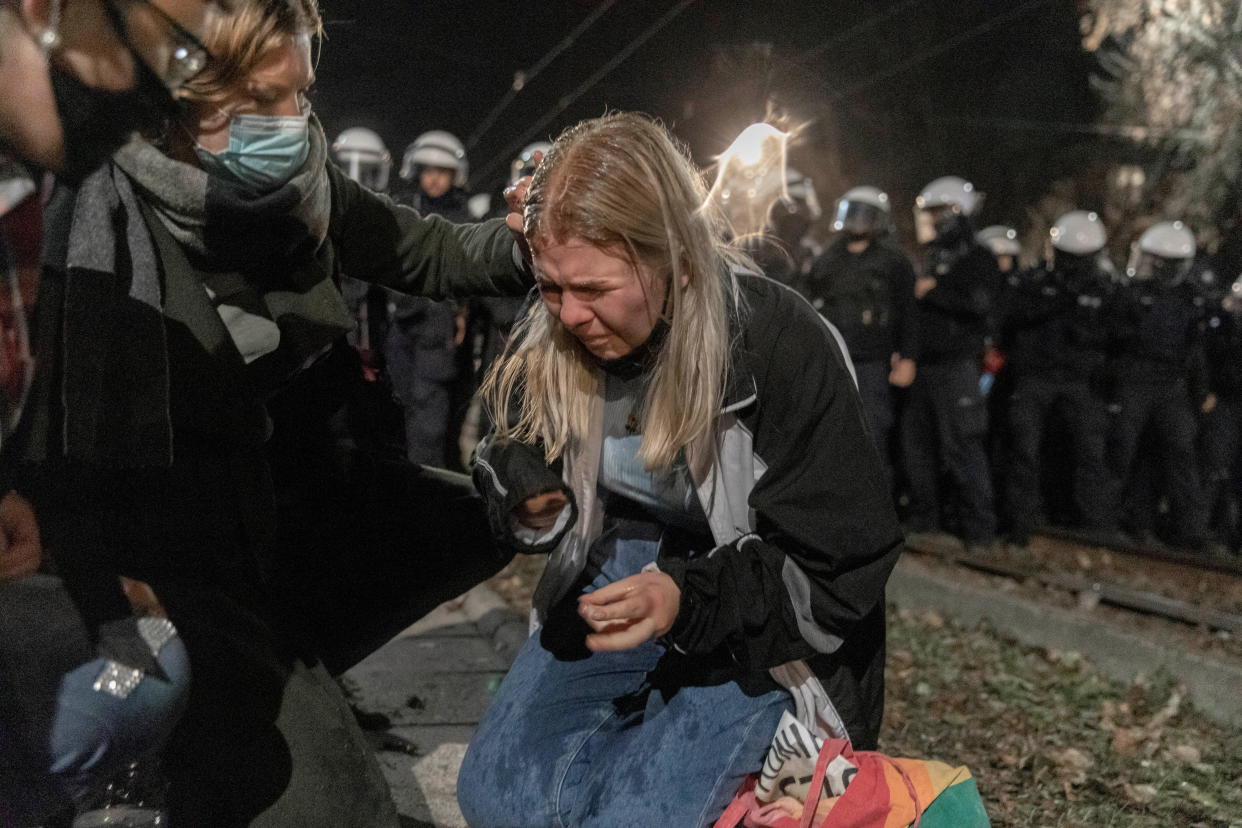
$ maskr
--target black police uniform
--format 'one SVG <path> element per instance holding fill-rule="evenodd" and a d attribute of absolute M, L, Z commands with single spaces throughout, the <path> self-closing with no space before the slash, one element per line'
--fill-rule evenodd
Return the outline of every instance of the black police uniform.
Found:
<path fill-rule="evenodd" d="M 474 389 L 472 357 L 468 349 L 459 349 L 456 344 L 456 303 L 390 293 L 391 319 L 383 349 L 395 392 L 405 411 L 407 457 L 411 462 L 463 471 L 457 444 L 466 408 Z M 465 192 L 454 187 L 439 198 L 431 198 L 420 190 L 398 195 L 397 200 L 425 214 L 436 214 L 456 223 L 471 222 Z"/>
<path fill-rule="evenodd" d="M 1193 547 L 1202 545 L 1206 538 L 1205 517 L 1195 454 L 1197 426 L 1196 412 L 1206 395 L 1207 382 L 1203 343 L 1204 299 L 1190 282 L 1164 285 L 1152 281 L 1127 283 L 1119 290 L 1110 317 L 1115 342 L 1114 381 L 1117 420 L 1109 458 L 1114 478 L 1111 500 L 1112 522 L 1120 522 L 1140 442 L 1148 428 L 1159 452 L 1165 491 L 1172 509 L 1177 542 Z M 1138 525 L 1146 521 L 1149 515 L 1136 515 Z"/>
<path fill-rule="evenodd" d="M 1073 451 L 1073 499 L 1083 526 L 1097 531 L 1107 528 L 1109 479 L 1106 461 L 1107 403 L 1100 391 L 1100 374 L 1106 358 L 1107 338 L 1105 322 L 1106 284 L 1096 269 L 1089 265 L 1081 269 L 1039 267 L 1023 273 L 1005 293 L 1001 313 L 1001 332 L 1013 384 L 1007 407 L 1010 443 L 1005 504 L 1010 534 L 1016 542 L 1026 543 L 1039 512 L 1041 447 L 1051 412 L 1059 411 L 1065 419 Z"/>
<path fill-rule="evenodd" d="M 937 285 L 916 302 L 919 345 L 919 371 L 911 388 L 902 423 L 902 440 L 911 499 L 909 522 L 912 531 L 929 531 L 939 526 L 941 464 L 956 487 L 961 534 L 968 545 L 991 544 L 995 533 L 993 494 L 985 445 L 988 418 L 985 397 L 980 388 L 980 359 L 988 329 L 988 321 L 999 276 L 993 254 L 975 242 L 964 220 L 929 245 L 925 275 L 937 279 Z"/>
<path fill-rule="evenodd" d="M 848 347 L 855 371 L 867 421 L 883 459 L 890 486 L 892 481 L 890 441 L 895 419 L 893 395 L 888 379 L 891 357 L 896 354 L 903 358 L 916 359 L 916 340 L 913 269 L 904 252 L 885 240 L 874 240 L 860 253 L 849 252 L 847 237 L 840 236 L 813 262 L 809 275 L 794 284 L 819 312 L 838 328 Z"/>
<path fill-rule="evenodd" d="M 1216 407 L 1203 418 L 1200 440 L 1200 453 L 1211 527 L 1216 538 L 1236 548 L 1242 539 L 1242 528 L 1239 524 L 1240 498 L 1242 465 L 1239 461 L 1239 450 L 1242 445 L 1242 314 L 1226 311 L 1218 304 L 1208 314 L 1205 344 L 1210 389 L 1217 399 Z"/>

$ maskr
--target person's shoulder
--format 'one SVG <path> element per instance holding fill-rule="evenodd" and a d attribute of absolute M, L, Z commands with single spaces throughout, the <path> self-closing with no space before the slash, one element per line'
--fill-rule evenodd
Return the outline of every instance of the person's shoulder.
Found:
<path fill-rule="evenodd" d="M 978 267 L 985 268 L 991 270 L 997 270 L 996 257 L 988 248 L 976 242 L 973 242 L 967 246 L 963 259 Z"/>
<path fill-rule="evenodd" d="M 735 271 L 734 275 L 740 296 L 740 304 L 747 311 L 746 316 L 747 327 L 768 325 L 783 319 L 795 324 L 801 319 L 818 322 L 823 320 L 806 299 L 790 286 L 764 275 L 751 271 Z"/>
<path fill-rule="evenodd" d="M 881 257 L 887 260 L 898 261 L 902 263 L 909 264 L 910 260 L 905 250 L 899 246 L 897 242 L 891 238 L 886 236 L 877 240 L 871 245 L 869 249 L 877 257 Z"/>
<path fill-rule="evenodd" d="M 839 343 L 830 325 L 799 292 L 765 276 L 749 272 L 735 273 L 743 317 L 744 335 L 749 351 L 770 371 L 801 373 L 810 362 L 828 357 L 839 350 Z"/>

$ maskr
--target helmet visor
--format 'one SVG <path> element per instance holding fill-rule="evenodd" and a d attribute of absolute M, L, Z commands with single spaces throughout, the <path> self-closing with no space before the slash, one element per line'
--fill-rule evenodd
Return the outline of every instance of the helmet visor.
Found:
<path fill-rule="evenodd" d="M 863 202 L 842 200 L 838 205 L 834 219 L 833 226 L 836 231 L 842 231 L 851 235 L 874 235 L 887 227 L 887 214 L 874 205 Z"/>
<path fill-rule="evenodd" d="M 1134 280 L 1167 286 L 1179 285 L 1185 278 L 1190 268 L 1190 260 L 1167 258 L 1134 248 L 1127 271 Z"/>

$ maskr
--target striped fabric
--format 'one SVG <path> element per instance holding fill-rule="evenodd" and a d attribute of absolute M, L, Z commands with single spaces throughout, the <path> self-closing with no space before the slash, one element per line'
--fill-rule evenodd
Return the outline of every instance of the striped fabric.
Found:
<path fill-rule="evenodd" d="M 879 828 L 977 828 L 991 825 L 971 773 L 965 766 L 954 767 L 935 761 L 892 757 L 873 751 L 854 751 L 846 739 L 818 739 L 787 713 L 777 730 L 761 773 L 748 778 L 727 810 L 716 823 L 716 828 Z M 812 814 L 803 804 L 809 800 L 819 803 Z"/>

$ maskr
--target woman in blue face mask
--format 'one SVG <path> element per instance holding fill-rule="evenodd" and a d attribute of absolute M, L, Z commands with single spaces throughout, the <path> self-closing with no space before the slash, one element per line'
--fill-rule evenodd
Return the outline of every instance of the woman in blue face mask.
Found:
<path fill-rule="evenodd" d="M 334 429 L 336 422 L 358 420 L 359 361 L 341 339 L 354 322 L 335 285 L 341 275 L 436 299 L 481 293 L 519 295 L 532 281 L 504 220 L 460 226 L 406 209 L 357 185 L 330 164 L 324 134 L 305 99 L 313 79 L 312 46 L 321 24 L 313 0 L 248 2 L 204 39 L 214 62 L 182 88 L 183 112 L 149 140 L 135 140 L 113 155 L 112 163 L 56 196 L 49 207 L 50 252 L 41 299 L 50 309 L 36 335 L 57 352 L 36 380 L 29 411 L 28 479 L 23 481 L 43 521 L 44 539 L 71 568 L 127 575 L 150 583 L 185 640 L 194 678 L 189 707 L 164 756 L 172 824 L 199 825 L 395 826 L 398 822 L 377 766 L 328 675 L 345 669 L 430 609 L 500 569 L 506 558 L 494 549 L 482 503 L 466 478 L 421 468 L 370 450 L 365 429 Z"/>

